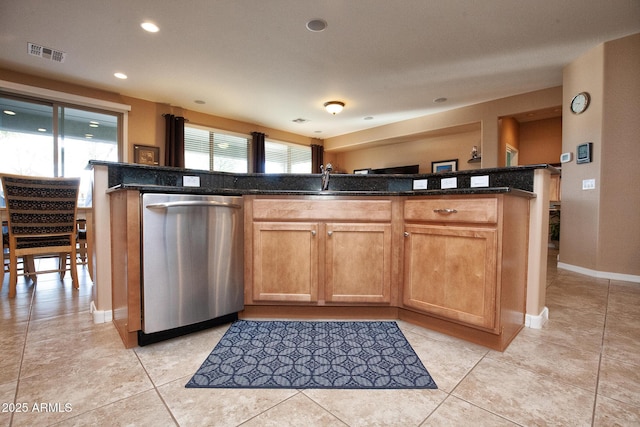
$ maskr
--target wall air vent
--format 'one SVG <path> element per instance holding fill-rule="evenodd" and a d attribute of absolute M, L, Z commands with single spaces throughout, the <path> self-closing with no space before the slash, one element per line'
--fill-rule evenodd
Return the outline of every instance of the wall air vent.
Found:
<path fill-rule="evenodd" d="M 66 53 L 62 51 L 46 47 L 32 43 L 28 43 L 28 53 L 33 56 L 37 56 L 46 59 L 61 63 L 65 60 Z"/>

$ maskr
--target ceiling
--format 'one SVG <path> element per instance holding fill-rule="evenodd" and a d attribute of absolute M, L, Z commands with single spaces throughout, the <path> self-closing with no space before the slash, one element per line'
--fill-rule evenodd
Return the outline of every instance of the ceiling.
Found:
<path fill-rule="evenodd" d="M 489 0 L 473 2 L 466 0 L 350 0 L 189 0 L 69 0 L 44 2 L 40 0 L 0 1 L 0 67 L 53 78 L 197 111 L 322 139 L 512 95 L 562 85 L 562 67 L 600 43 L 640 32 L 640 0 Z M 66 53 L 62 63 L 28 54 L 28 42 Z M 344 111 L 334 117 L 323 110 L 323 103 L 338 99 L 346 104 Z M 328 24 L 323 32 L 310 32 L 305 25 L 311 19 L 324 19 Z M 152 34 L 141 30 L 140 23 L 147 20 L 158 24 L 160 31 Z M 115 71 L 128 74 L 126 81 L 114 77 Z M 446 102 L 434 103 L 435 98 L 446 98 Z"/>

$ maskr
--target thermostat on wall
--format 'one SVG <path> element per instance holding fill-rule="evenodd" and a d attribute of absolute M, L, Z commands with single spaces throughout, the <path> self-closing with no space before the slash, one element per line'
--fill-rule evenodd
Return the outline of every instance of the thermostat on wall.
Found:
<path fill-rule="evenodd" d="M 566 152 L 568 153 L 562 153 L 560 157 L 560 162 L 563 163 L 567 163 L 571 161 L 572 159 L 572 153 L 570 152 Z"/>
<path fill-rule="evenodd" d="M 586 163 L 590 163 L 592 160 L 592 142 L 587 142 L 577 146 L 576 157 L 576 164 Z"/>

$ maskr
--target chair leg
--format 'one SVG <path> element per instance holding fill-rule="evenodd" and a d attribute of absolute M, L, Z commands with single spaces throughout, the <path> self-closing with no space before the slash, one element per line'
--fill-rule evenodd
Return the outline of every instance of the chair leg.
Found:
<path fill-rule="evenodd" d="M 58 265 L 60 280 L 63 280 L 65 276 L 66 272 L 67 258 L 67 253 L 60 253 L 59 256 L 59 267 Z"/>
<path fill-rule="evenodd" d="M 32 255 L 25 255 L 23 258 L 23 268 L 25 275 L 25 277 L 27 277 L 32 280 L 33 283 L 35 283 L 37 279 L 37 276 L 35 266 L 34 256 Z M 28 272 L 30 274 L 25 274 Z"/>
<path fill-rule="evenodd" d="M 15 298 L 16 294 L 17 282 L 17 257 L 12 251 L 10 254 L 10 265 L 9 269 L 10 273 L 9 286 L 9 298 Z"/>
<path fill-rule="evenodd" d="M 83 264 L 87 262 L 87 249 L 86 240 L 79 241 L 79 243 L 78 254 L 80 259 Z"/>
<path fill-rule="evenodd" d="M 70 265 L 72 281 L 72 285 L 75 289 L 79 289 L 79 284 L 77 268 L 77 253 L 74 252 L 70 253 Z"/>

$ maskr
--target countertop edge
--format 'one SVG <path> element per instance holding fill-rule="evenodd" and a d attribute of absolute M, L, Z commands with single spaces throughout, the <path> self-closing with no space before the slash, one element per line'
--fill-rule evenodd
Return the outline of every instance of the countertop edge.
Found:
<path fill-rule="evenodd" d="M 206 195 L 241 195 L 306 196 L 333 197 L 358 197 L 365 196 L 369 197 L 384 196 L 405 196 L 409 197 L 422 196 L 465 195 L 498 194 L 509 194 L 520 197 L 535 198 L 536 194 L 528 191 L 510 187 L 492 187 L 425 190 L 403 191 L 357 191 L 335 191 L 329 190 L 325 191 L 311 190 L 270 190 L 248 189 L 214 188 L 171 186 L 140 184 L 120 184 L 106 190 L 109 194 L 117 191 L 130 190 L 139 191 L 145 193 L 160 193 Z"/>

